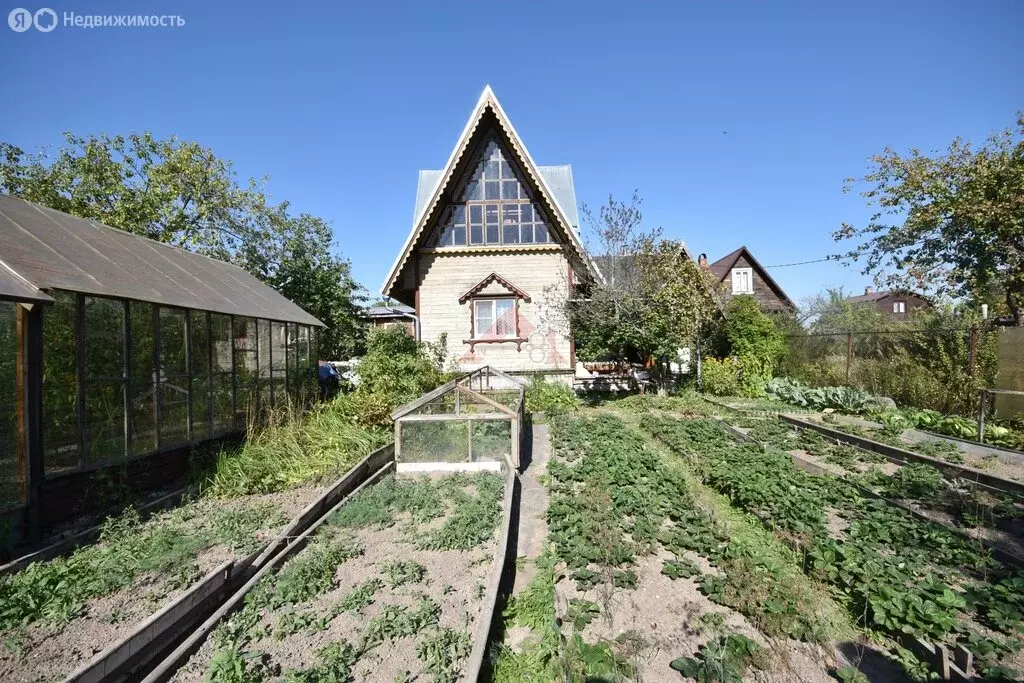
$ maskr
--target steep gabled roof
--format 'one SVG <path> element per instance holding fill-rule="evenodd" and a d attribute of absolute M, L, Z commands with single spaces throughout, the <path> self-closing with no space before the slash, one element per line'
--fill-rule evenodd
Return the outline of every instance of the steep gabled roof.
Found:
<path fill-rule="evenodd" d="M 526 174 L 526 180 L 538 193 L 537 199 L 543 204 L 563 240 L 572 250 L 577 259 L 595 279 L 600 279 L 600 273 L 586 251 L 576 231 L 575 218 L 575 195 L 571 185 L 571 170 L 569 170 L 567 188 L 565 167 L 549 167 L 555 169 L 545 174 L 533 160 L 514 127 L 511 123 L 489 85 L 483 90 L 447 162 L 441 171 L 421 171 L 417 191 L 416 210 L 412 229 L 381 288 L 382 294 L 389 295 L 412 252 L 426 235 L 426 230 L 442 199 L 451 185 L 459 180 L 455 176 L 460 161 L 469 149 L 480 124 L 489 113 L 494 116 L 500 129 L 507 137 L 511 147 Z M 571 213 L 562 204 L 570 200 L 574 201 Z M 558 193 L 552 188 L 549 179 L 560 189 Z"/>
<path fill-rule="evenodd" d="M 708 266 L 712 273 L 718 278 L 719 282 L 723 282 L 739 259 L 744 255 L 752 268 L 756 269 L 762 278 L 769 286 L 779 299 L 795 311 L 796 306 L 784 291 L 745 246 L 741 246 Z"/>

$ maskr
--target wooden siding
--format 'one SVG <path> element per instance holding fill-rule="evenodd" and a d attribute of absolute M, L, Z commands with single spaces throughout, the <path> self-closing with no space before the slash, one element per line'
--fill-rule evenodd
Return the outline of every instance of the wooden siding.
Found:
<path fill-rule="evenodd" d="M 448 356 L 456 359 L 461 370 L 472 370 L 487 364 L 507 372 L 572 372 L 571 354 L 568 329 L 559 311 L 568 295 L 568 261 L 562 251 L 494 252 L 475 254 L 465 250 L 458 253 L 422 252 L 417 255 L 420 278 L 418 296 L 422 340 L 434 343 L 446 332 Z M 475 344 L 471 352 L 471 300 L 461 305 L 458 298 L 492 273 L 497 273 L 530 296 L 530 302 L 519 300 L 519 335 L 526 340 L 520 345 L 513 341 Z"/>
<path fill-rule="evenodd" d="M 913 311 L 923 309 L 931 308 L 930 302 L 918 296 L 911 293 L 906 293 L 899 292 L 887 294 L 878 299 L 873 302 L 877 309 L 882 312 L 894 317 L 904 317 Z M 906 304 L 905 309 L 905 313 L 893 313 L 893 303 L 902 302 Z"/>
<path fill-rule="evenodd" d="M 784 311 L 790 310 L 784 299 L 780 298 L 762 276 L 758 268 L 754 267 L 745 256 L 741 256 L 732 268 L 748 268 L 752 271 L 753 297 L 765 310 Z M 732 296 L 732 269 L 726 275 L 724 281 L 727 286 L 726 292 Z"/>

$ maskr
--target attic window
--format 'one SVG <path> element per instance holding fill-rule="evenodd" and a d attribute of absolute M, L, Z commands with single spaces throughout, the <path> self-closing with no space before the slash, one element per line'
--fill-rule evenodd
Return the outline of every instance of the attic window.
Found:
<path fill-rule="evenodd" d="M 530 199 L 527 190 L 508 161 L 508 156 L 496 139 L 491 139 L 485 146 L 477 165 L 463 181 L 457 199 L 448 207 L 440 224 L 436 246 L 479 246 L 519 244 L 544 244 L 553 242 L 542 212 Z"/>
<path fill-rule="evenodd" d="M 904 314 L 906 311 L 906 303 L 903 301 L 899 301 L 897 302 L 893 302 L 892 306 L 892 310 L 894 314 Z"/>
<path fill-rule="evenodd" d="M 732 294 L 753 294 L 752 272 L 752 268 L 735 268 L 731 270 L 732 276 Z"/>

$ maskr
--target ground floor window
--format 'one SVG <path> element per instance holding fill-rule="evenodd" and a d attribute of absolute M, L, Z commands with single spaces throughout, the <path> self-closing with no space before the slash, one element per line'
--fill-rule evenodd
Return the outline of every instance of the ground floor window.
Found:
<path fill-rule="evenodd" d="M 474 321 L 474 338 L 512 338 L 516 336 L 516 307 L 514 298 L 495 298 L 493 299 L 479 299 L 473 301 Z"/>

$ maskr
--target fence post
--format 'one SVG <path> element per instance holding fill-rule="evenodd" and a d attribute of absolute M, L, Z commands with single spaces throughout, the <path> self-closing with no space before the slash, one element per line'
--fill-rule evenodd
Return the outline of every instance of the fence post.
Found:
<path fill-rule="evenodd" d="M 986 390 L 981 388 L 980 393 L 979 409 L 978 424 L 978 440 L 980 443 L 984 443 L 984 428 L 985 406 Z"/>
<path fill-rule="evenodd" d="M 846 370 L 846 384 L 849 385 L 851 376 L 851 370 L 853 350 L 852 343 L 852 332 L 847 332 L 847 347 Z"/>
<path fill-rule="evenodd" d="M 976 323 L 973 323 L 970 328 L 969 345 L 968 373 L 970 377 L 974 376 L 976 365 L 976 357 L 978 338 L 978 327 Z"/>

